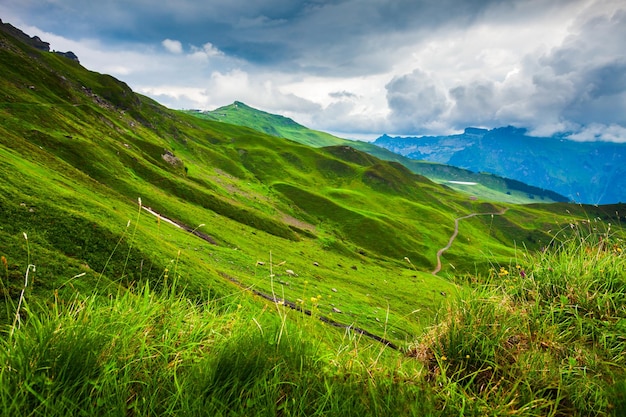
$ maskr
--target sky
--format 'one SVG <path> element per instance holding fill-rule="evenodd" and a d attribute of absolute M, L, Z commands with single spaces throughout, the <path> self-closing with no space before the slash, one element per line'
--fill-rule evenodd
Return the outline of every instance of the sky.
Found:
<path fill-rule="evenodd" d="M 412 136 L 451 134 L 470 126 L 492 128 L 511 125 L 526 128 L 535 136 L 564 135 L 572 140 L 626 142 L 626 1 L 620 0 L 149 0 L 1 0 L 0 19 L 50 43 L 53 50 L 75 52 L 85 68 L 115 76 L 137 92 L 151 97 L 170 108 L 211 110 L 237 100 L 266 111 L 291 117 L 301 124 L 346 138 L 370 140 L 383 134 Z"/>

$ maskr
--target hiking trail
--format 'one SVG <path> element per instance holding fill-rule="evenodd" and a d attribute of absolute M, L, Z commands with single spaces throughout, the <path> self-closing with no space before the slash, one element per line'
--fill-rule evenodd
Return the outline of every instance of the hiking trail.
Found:
<path fill-rule="evenodd" d="M 436 275 L 440 271 L 442 267 L 441 258 L 442 254 L 450 248 L 456 238 L 458 234 L 459 225 L 459 221 L 462 220 L 477 216 L 490 215 L 492 216 L 497 215 L 503 215 L 509 208 L 504 208 L 498 212 L 478 213 L 473 213 L 460 217 L 456 218 L 454 221 L 455 225 L 454 227 L 454 231 L 449 240 L 446 246 L 438 250 L 436 255 L 437 259 L 437 264 L 436 268 L 432 271 L 432 275 Z"/>

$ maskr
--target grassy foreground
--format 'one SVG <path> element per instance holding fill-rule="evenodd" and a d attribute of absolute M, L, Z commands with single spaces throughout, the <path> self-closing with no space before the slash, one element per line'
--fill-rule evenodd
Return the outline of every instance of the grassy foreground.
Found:
<path fill-rule="evenodd" d="M 572 225 L 558 233 L 553 246 L 537 254 L 521 253 L 516 262 L 509 265 L 495 265 L 490 275 L 481 282 L 469 276 L 470 289 L 440 312 L 438 322 L 407 352 L 426 364 L 426 379 L 443 389 L 435 389 L 439 394 L 446 393 L 447 405 L 456 404 L 460 415 L 544 415 L 559 416 L 582 415 L 626 415 L 626 264 L 623 252 L 626 248 L 622 239 L 611 236 L 610 228 L 598 233 L 596 221 Z"/>
<path fill-rule="evenodd" d="M 219 299 L 189 301 L 173 282 L 154 292 L 148 285 L 111 295 L 76 296 L 70 303 L 53 297 L 47 304 L 30 305 L 27 286 L 17 302 L 6 302 L 14 324 L 4 326 L 0 349 L 0 405 L 3 415 L 43 416 L 68 415 L 265 415 L 269 416 L 470 415 L 558 416 L 563 415 L 626 415 L 626 398 L 626 245 L 609 230 L 597 231 L 594 222 L 585 222 L 558 233 L 551 247 L 537 254 L 523 252 L 509 265 L 495 265 L 488 276 L 457 277 L 464 290 L 441 310 L 430 327 L 402 352 L 392 351 L 348 332 L 342 334 L 316 320 L 280 305 L 266 304 L 264 309 L 242 293 Z M 0 272 L 4 284 L 10 273 L 4 259 Z"/>

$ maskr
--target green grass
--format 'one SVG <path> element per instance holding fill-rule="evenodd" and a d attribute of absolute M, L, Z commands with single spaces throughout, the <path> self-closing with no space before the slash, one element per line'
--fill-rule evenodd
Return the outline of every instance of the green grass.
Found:
<path fill-rule="evenodd" d="M 412 410 L 417 413 L 430 412 L 432 406 L 422 388 L 403 383 L 408 370 L 387 368 L 395 361 L 383 348 L 360 343 L 348 334 L 343 339 L 333 336 L 337 343 L 332 347 L 310 336 L 326 332 L 320 325 L 283 307 L 277 307 L 280 313 L 262 312 L 235 293 L 229 300 L 199 302 L 192 304 L 173 290 L 157 295 L 146 286 L 135 291 L 121 293 L 111 298 L 93 296 L 75 299 L 65 305 L 55 298 L 47 306 L 24 304 L 29 319 L 1 342 L 0 400 L 3 415 L 50 416 L 74 413 L 81 415 L 336 415 L 390 415 Z M 407 397 L 416 400 L 412 405 L 406 402 Z"/>
<path fill-rule="evenodd" d="M 484 209 L 482 200 L 474 201 L 412 173 L 399 164 L 381 161 L 366 153 L 344 146 L 313 148 L 238 126 L 203 120 L 166 109 L 151 100 L 131 92 L 125 84 L 88 71 L 73 62 L 54 55 L 16 48 L 0 50 L 0 62 L 11 76 L 3 79 L 0 133 L 0 211 L 4 220 L 0 223 L 1 252 L 18 272 L 26 267 L 22 233 L 29 234 L 36 269 L 34 293 L 45 298 L 56 288 L 75 288 L 87 295 L 98 281 L 113 289 L 156 282 L 174 259 L 184 272 L 181 280 L 191 298 L 229 292 L 232 286 L 223 276 L 234 276 L 243 284 L 268 292 L 267 272 L 255 266 L 260 259 L 267 262 L 270 253 L 286 262 L 279 274 L 290 268 L 299 275 L 294 278 L 283 277 L 282 292 L 289 301 L 301 298 L 305 287 L 324 296 L 321 306 L 328 315 L 338 307 L 341 321 L 361 325 L 378 334 L 381 330 L 380 311 L 390 310 L 391 339 L 400 344 L 416 335 L 442 299 L 438 294 L 452 292 L 449 275 L 486 268 L 492 258 L 504 263 L 514 255 L 516 244 L 539 249 L 546 229 L 571 221 L 565 209 L 517 207 L 488 223 L 479 218 L 463 223 L 460 237 L 445 255 L 444 270 L 438 278 L 427 275 L 434 268 L 436 251 L 447 243 L 456 217 Z M 143 199 L 143 205 L 209 236 L 213 245 L 146 214 L 137 215 L 137 197 Z M 161 158 L 168 151 L 183 162 L 172 166 Z M 419 321 L 409 313 L 420 309 Z M 428 290 L 415 283 L 429 282 Z M 588 208 L 595 216 L 600 208 Z M 411 267 L 402 260 L 410 257 Z"/>
<path fill-rule="evenodd" d="M 238 101 L 211 111 L 202 112 L 195 110 L 182 111 L 197 118 L 219 121 L 235 125 L 248 127 L 275 137 L 286 138 L 313 147 L 327 147 L 329 151 L 345 160 L 362 164 L 365 160 L 371 163 L 377 159 L 400 163 L 411 171 L 465 194 L 487 200 L 518 204 L 526 204 L 538 201 L 549 203 L 556 201 L 567 201 L 566 198 L 550 191 L 532 187 L 517 181 L 485 173 L 477 173 L 451 166 L 424 161 L 413 160 L 371 143 L 340 138 L 327 133 L 310 129 L 297 123 L 291 119 L 258 110 Z M 450 181 L 477 182 L 476 186 L 456 184 Z"/>
<path fill-rule="evenodd" d="M 190 301 L 168 271 L 162 278 L 159 292 L 147 285 L 105 296 L 97 292 L 88 296 L 75 293 L 72 299 L 63 299 L 56 293 L 44 303 L 25 297 L 20 307 L 21 320 L 4 326 L 0 350 L 0 402 L 4 415 L 194 415 L 288 415 L 293 416 L 410 415 L 457 416 L 508 415 L 519 416 L 568 415 L 621 415 L 624 411 L 626 296 L 625 242 L 609 230 L 595 231 L 603 227 L 600 223 L 575 225 L 557 234 L 550 248 L 543 252 L 521 252 L 517 263 L 494 265 L 491 274 L 460 276 L 456 279 L 463 290 L 449 295 L 449 302 L 430 320 L 431 325 L 399 353 L 351 332 L 341 333 L 315 319 L 323 314 L 315 299 L 311 317 L 278 304 L 265 304 L 236 289 L 225 297 Z M 4 264 L 3 283 L 10 272 Z"/>

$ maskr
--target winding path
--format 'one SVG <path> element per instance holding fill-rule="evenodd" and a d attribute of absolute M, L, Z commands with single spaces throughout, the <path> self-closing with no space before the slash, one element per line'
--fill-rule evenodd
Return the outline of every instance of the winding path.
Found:
<path fill-rule="evenodd" d="M 453 234 L 451 236 L 446 246 L 438 250 L 436 255 L 437 259 L 437 264 L 436 268 L 432 271 L 432 275 L 436 275 L 440 271 L 442 267 L 441 258 L 442 254 L 449 249 L 456 238 L 458 234 L 459 225 L 459 221 L 465 219 L 477 216 L 488 215 L 503 215 L 509 208 L 504 208 L 498 212 L 478 213 L 472 213 L 465 216 L 459 217 L 454 220 L 455 225 Z"/>

